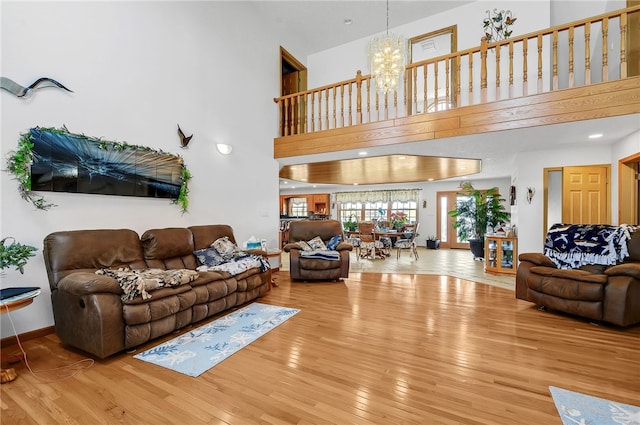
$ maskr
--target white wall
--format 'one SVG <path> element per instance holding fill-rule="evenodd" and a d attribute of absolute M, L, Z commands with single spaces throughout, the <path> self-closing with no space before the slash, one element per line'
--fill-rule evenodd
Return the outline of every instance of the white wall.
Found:
<path fill-rule="evenodd" d="M 16 182 L 5 172 L 0 173 L 1 203 L 0 233 L 2 237 L 13 236 L 20 242 L 38 247 L 39 251 L 26 267 L 24 276 L 9 270 L 2 279 L 2 286 L 42 286 L 43 292 L 31 306 L 12 313 L 18 334 L 53 325 L 48 283 L 41 251 L 43 238 L 51 232 L 61 230 L 107 228 L 130 228 L 140 233 L 151 228 L 223 223 L 231 224 L 239 244 L 254 235 L 276 246 L 278 238 L 278 165 L 273 158 L 273 141 L 277 128 L 277 110 L 272 101 L 279 89 L 279 46 L 287 41 L 286 35 L 272 33 L 246 2 L 1 2 L 1 44 L 2 75 L 26 86 L 42 76 L 54 78 L 75 92 L 69 93 L 50 88 L 37 91 L 29 99 L 19 99 L 1 90 L 1 158 L 16 147 L 20 134 L 35 126 L 67 127 L 73 132 L 146 146 L 181 155 L 192 174 L 189 212 L 183 215 L 178 207 L 163 199 L 42 192 L 46 199 L 59 206 L 49 211 L 39 211 L 19 197 Z M 188 134 L 194 134 L 188 149 L 180 150 L 177 123 Z M 234 145 L 233 153 L 227 157 L 217 154 L 214 145 L 217 141 Z M 7 320 L 2 317 L 2 338 L 13 334 Z"/>
<path fill-rule="evenodd" d="M 514 2 L 481 0 L 395 28 L 390 28 L 389 31 L 403 36 L 407 39 L 453 25 L 457 24 L 458 40 L 458 51 L 473 47 L 479 46 L 481 38 L 484 34 L 482 24 L 483 20 L 486 16 L 486 10 L 501 9 L 509 9 L 518 20 L 512 27 L 514 37 L 545 28 L 550 26 L 549 0 L 527 1 L 520 1 Z M 370 70 L 367 60 L 367 47 L 372 37 L 367 37 L 338 47 L 313 54 L 308 56 L 308 87 L 313 88 L 349 79 L 355 78 L 357 70 L 361 70 L 363 74 L 369 74 Z"/>
<path fill-rule="evenodd" d="M 612 146 L 612 160 L 611 179 L 613 188 L 617 188 L 619 183 L 619 172 L 618 161 L 622 159 L 636 154 L 640 152 L 640 129 L 630 135 Z M 622 224 L 624 223 L 618 223 L 619 217 L 618 211 L 619 201 L 619 194 L 617 190 L 613 190 L 612 193 L 612 205 L 616 207 L 612 211 L 612 224 Z M 638 124 L 640 128 L 640 121 Z"/>
<path fill-rule="evenodd" d="M 576 149 L 557 149 L 550 151 L 523 152 L 517 155 L 516 163 L 517 175 L 517 182 L 516 187 L 518 199 L 518 224 L 519 252 L 542 252 L 543 240 L 543 168 L 554 167 L 600 164 L 607 164 L 612 162 L 611 146 L 596 146 L 596 147 Z M 532 187 L 536 189 L 536 194 L 531 203 L 527 204 L 524 200 L 527 187 Z M 612 211 L 617 211 L 617 203 L 612 203 Z M 617 191 L 617 186 L 612 184 L 612 193 Z"/>

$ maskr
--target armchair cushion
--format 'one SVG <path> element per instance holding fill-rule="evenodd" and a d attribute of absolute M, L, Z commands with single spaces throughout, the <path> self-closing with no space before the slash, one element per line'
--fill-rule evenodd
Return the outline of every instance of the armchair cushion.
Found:
<path fill-rule="evenodd" d="M 304 251 L 312 251 L 313 249 L 309 244 L 307 241 L 299 241 L 296 243 L 299 247 L 299 248 L 303 250 Z"/>
<path fill-rule="evenodd" d="M 324 242 L 320 236 L 316 236 L 308 242 L 308 245 L 314 250 L 327 250 L 327 247 Z"/>

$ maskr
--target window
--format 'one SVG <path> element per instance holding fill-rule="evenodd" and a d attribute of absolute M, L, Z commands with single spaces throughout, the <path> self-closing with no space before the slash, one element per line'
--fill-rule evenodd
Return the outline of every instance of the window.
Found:
<path fill-rule="evenodd" d="M 408 218 L 408 224 L 413 224 L 418 222 L 418 190 L 402 190 L 400 191 L 391 191 L 359 192 L 343 193 L 337 194 L 338 214 L 339 220 L 343 223 L 351 221 L 389 221 L 392 213 L 403 212 Z M 412 198 L 416 200 L 405 200 Z M 362 198 L 362 202 L 357 201 Z M 381 200 L 374 200 L 377 198 Z"/>
<path fill-rule="evenodd" d="M 303 217 L 308 215 L 307 206 L 307 198 L 291 198 L 291 210 L 290 215 L 296 217 Z"/>
<path fill-rule="evenodd" d="M 354 203 L 348 202 L 350 203 L 345 203 L 340 205 L 339 212 L 339 218 L 342 223 L 349 221 L 362 221 L 362 203 Z"/>

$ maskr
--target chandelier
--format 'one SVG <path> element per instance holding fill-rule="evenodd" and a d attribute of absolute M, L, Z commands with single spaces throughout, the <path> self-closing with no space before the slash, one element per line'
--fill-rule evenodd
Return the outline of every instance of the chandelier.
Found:
<path fill-rule="evenodd" d="M 368 50 L 371 73 L 376 82 L 376 87 L 380 92 L 385 93 L 395 90 L 404 73 L 406 50 L 406 44 L 404 38 L 400 36 L 388 32 L 389 22 L 389 0 L 386 3 L 387 11 L 386 33 L 371 40 Z"/>

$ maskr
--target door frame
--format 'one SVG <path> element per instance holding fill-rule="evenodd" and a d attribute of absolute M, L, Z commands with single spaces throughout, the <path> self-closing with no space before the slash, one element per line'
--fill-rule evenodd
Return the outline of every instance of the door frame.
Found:
<path fill-rule="evenodd" d="M 285 63 L 287 69 L 293 69 L 298 75 L 297 81 L 298 81 L 296 92 L 307 91 L 307 69 L 305 65 L 297 59 L 283 47 L 280 45 L 280 96 L 284 96 L 284 89 Z M 295 117 L 299 117 L 303 119 L 306 117 L 306 104 L 303 102 L 297 104 L 296 109 L 290 113 Z M 306 132 L 305 125 L 300 125 L 300 132 L 302 133 Z M 289 112 L 283 111 L 283 115 Z M 282 123 L 283 132 L 284 130 L 284 124 Z M 284 115 L 281 120 L 285 119 Z"/>
<path fill-rule="evenodd" d="M 639 224 L 640 209 L 638 172 L 640 163 L 640 152 L 639 152 L 618 160 L 618 224 Z"/>
<path fill-rule="evenodd" d="M 442 205 L 441 198 L 446 195 L 449 203 L 453 200 L 453 205 L 456 206 L 457 196 L 461 194 L 460 190 L 456 190 L 452 191 L 436 191 L 436 206 L 437 214 L 436 212 L 437 239 L 440 239 L 440 248 L 459 249 L 469 249 L 469 242 L 457 242 L 457 232 L 453 225 L 454 220 L 447 212 L 447 228 L 448 239 L 446 242 L 442 240 L 441 229 L 442 222 L 441 215 L 441 211 Z M 451 209 L 447 210 L 451 212 Z"/>

